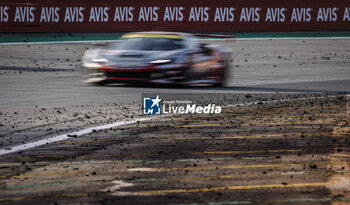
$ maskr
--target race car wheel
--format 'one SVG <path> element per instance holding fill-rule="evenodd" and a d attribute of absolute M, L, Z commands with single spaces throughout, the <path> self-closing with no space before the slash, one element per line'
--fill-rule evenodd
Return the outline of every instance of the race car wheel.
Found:
<path fill-rule="evenodd" d="M 220 81 L 212 85 L 215 87 L 223 87 L 227 85 L 228 71 L 229 67 L 228 64 L 226 64 L 222 71 L 219 75 L 220 79 Z"/>
<path fill-rule="evenodd" d="M 187 67 L 184 72 L 184 84 L 185 86 L 189 86 L 192 85 L 194 80 L 195 80 L 194 75 L 192 71 L 192 68 L 191 67 Z"/>

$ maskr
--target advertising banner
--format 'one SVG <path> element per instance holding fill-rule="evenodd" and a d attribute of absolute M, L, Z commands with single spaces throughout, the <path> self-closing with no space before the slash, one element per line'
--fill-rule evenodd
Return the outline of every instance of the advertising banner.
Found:
<path fill-rule="evenodd" d="M 174 1 L 156 0 L 145 1 L 137 0 L 106 0 L 102 1 L 64 0 L 57 1 L 37 0 L 1 0 L 0 5 L 0 32 L 107 32 L 153 30 L 176 31 L 300 31 L 343 31 L 350 30 L 350 0 L 293 0 L 234 0 L 178 0 Z"/>

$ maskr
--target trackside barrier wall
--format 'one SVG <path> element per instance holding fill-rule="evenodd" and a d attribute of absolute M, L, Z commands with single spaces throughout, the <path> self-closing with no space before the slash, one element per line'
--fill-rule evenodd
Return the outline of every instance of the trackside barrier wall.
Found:
<path fill-rule="evenodd" d="M 182 31 L 345 31 L 350 30 L 350 0 L 150 0 L 144 1 L 138 0 L 44 0 L 0 0 L 0 32 L 103 32 L 126 31 L 155 30 Z"/>

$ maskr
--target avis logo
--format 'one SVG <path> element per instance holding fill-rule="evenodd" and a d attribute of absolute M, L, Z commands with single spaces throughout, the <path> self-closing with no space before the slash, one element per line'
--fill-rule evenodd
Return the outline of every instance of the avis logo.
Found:
<path fill-rule="evenodd" d="M 161 100 L 163 100 L 159 98 L 159 95 L 156 96 L 158 97 L 144 97 L 143 100 L 143 114 L 146 115 L 157 115 L 161 114 Z"/>

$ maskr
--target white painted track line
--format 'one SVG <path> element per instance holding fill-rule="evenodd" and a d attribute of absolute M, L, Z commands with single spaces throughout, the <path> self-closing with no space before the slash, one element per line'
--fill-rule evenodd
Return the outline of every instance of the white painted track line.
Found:
<path fill-rule="evenodd" d="M 11 153 L 40 146 L 48 144 L 55 142 L 62 141 L 71 138 L 71 136 L 77 137 L 97 131 L 113 128 L 114 127 L 118 127 L 126 125 L 133 124 L 139 122 L 152 120 L 156 118 L 157 117 L 148 117 L 144 118 L 141 118 L 127 121 L 113 122 L 115 123 L 106 124 L 94 127 L 92 127 L 73 132 L 51 137 L 41 140 L 11 147 L 0 149 L 0 156 Z"/>

